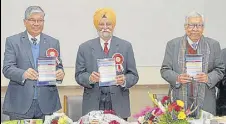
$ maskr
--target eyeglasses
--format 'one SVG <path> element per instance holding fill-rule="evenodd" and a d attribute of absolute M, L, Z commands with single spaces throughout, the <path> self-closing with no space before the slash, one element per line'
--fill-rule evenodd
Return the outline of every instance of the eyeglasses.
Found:
<path fill-rule="evenodd" d="M 33 24 L 37 22 L 39 24 L 43 23 L 45 21 L 42 19 L 37 20 L 33 19 L 26 19 Z"/>
<path fill-rule="evenodd" d="M 194 29 L 196 27 L 198 29 L 199 29 L 203 28 L 204 24 L 187 24 L 188 28 L 190 29 Z"/>
<path fill-rule="evenodd" d="M 99 24 L 100 27 L 104 27 L 105 25 L 105 23 L 99 23 Z M 112 23 L 106 23 L 106 27 L 112 26 Z"/>

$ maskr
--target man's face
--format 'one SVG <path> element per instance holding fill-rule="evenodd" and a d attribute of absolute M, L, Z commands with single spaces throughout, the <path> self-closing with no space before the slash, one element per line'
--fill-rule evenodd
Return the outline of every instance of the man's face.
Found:
<path fill-rule="evenodd" d="M 31 36 L 35 37 L 41 33 L 43 29 L 44 25 L 44 15 L 41 13 L 34 13 L 30 15 L 29 18 L 24 20 L 24 24 L 28 32 Z"/>
<path fill-rule="evenodd" d="M 185 31 L 187 35 L 193 42 L 197 42 L 202 36 L 204 30 L 204 26 L 203 22 L 202 17 L 192 17 L 188 18 L 188 23 L 189 24 L 185 25 Z"/>
<path fill-rule="evenodd" d="M 99 23 L 98 28 L 98 32 L 100 37 L 105 40 L 109 40 L 112 36 L 113 32 L 113 27 L 112 23 L 109 19 L 105 18 L 102 18 Z"/>

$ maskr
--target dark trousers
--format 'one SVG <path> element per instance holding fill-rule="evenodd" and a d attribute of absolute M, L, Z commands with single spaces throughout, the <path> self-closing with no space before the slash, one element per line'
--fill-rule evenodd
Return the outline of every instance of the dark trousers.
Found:
<path fill-rule="evenodd" d="M 112 107 L 111 97 L 110 94 L 109 89 L 106 89 L 109 87 L 102 87 L 101 96 L 100 97 L 99 110 L 104 110 L 102 111 L 107 110 L 113 110 Z M 126 121 L 127 121 L 128 118 L 122 118 Z"/>
<path fill-rule="evenodd" d="M 127 118 L 122 118 L 126 121 L 129 119 Z"/>
<path fill-rule="evenodd" d="M 39 106 L 37 99 L 34 99 L 30 108 L 25 114 L 11 113 L 6 113 L 8 116 L 9 114 L 10 120 L 17 120 L 32 119 L 43 119 L 44 121 L 45 117 L 45 116 L 42 112 Z"/>
<path fill-rule="evenodd" d="M 216 111 L 217 113 L 216 112 L 217 116 L 225 116 L 226 114 L 226 98 L 218 98 L 216 103 L 217 103 Z"/>
<path fill-rule="evenodd" d="M 110 96 L 111 95 L 106 93 L 104 94 L 105 93 L 101 94 L 99 106 L 100 111 L 101 110 L 112 110 L 112 104 Z"/>

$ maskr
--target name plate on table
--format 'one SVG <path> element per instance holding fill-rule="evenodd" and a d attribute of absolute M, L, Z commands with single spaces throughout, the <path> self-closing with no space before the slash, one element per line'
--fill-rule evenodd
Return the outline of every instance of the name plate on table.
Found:
<path fill-rule="evenodd" d="M 100 86 L 109 86 L 116 85 L 116 67 L 115 60 L 112 58 L 107 58 L 105 59 L 98 59 L 97 61 L 98 67 L 98 71 L 100 75 L 99 87 Z"/>
<path fill-rule="evenodd" d="M 42 58 L 38 58 L 38 70 L 39 76 L 37 84 L 37 86 L 53 85 L 56 85 L 56 58 L 54 57 L 44 57 Z"/>
<path fill-rule="evenodd" d="M 186 63 L 186 68 L 187 74 L 188 74 L 193 77 L 197 75 L 198 73 L 202 72 L 202 64 L 203 66 L 202 62 L 203 56 L 200 54 L 187 54 L 185 59 Z"/>

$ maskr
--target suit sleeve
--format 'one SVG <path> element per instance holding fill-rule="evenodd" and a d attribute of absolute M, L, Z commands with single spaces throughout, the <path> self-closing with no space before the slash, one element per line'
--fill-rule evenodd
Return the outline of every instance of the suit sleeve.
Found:
<path fill-rule="evenodd" d="M 126 70 L 125 75 L 126 79 L 126 83 L 125 88 L 129 88 L 133 86 L 138 82 L 139 78 L 139 77 L 136 67 L 136 63 L 135 61 L 133 49 L 131 44 L 130 43 L 128 48 L 127 55 L 127 59 L 126 63 L 127 61 L 126 66 L 127 67 Z"/>
<path fill-rule="evenodd" d="M 8 79 L 12 81 L 16 82 L 21 85 L 25 84 L 23 82 L 23 75 L 26 70 L 21 69 L 17 67 L 16 58 L 17 58 L 16 53 L 16 51 L 15 51 L 11 41 L 7 38 L 6 40 L 5 49 L 3 65 L 3 69 L 2 71 L 4 76 Z"/>
<path fill-rule="evenodd" d="M 176 87 L 176 81 L 179 74 L 174 71 L 173 68 L 173 50 L 174 52 L 172 45 L 173 44 L 169 44 L 172 42 L 168 42 L 166 47 L 164 59 L 160 70 L 161 75 L 163 79 L 170 83 L 171 86 Z"/>
<path fill-rule="evenodd" d="M 56 67 L 56 70 L 62 69 L 64 73 L 63 63 L 62 62 L 60 48 L 60 44 L 58 40 L 57 41 L 56 48 L 59 54 L 57 60 L 58 62 L 56 63 L 58 63 Z M 59 83 L 62 83 L 62 81 L 61 79 Z"/>
<path fill-rule="evenodd" d="M 90 84 L 89 77 L 91 74 L 86 71 L 85 60 L 83 48 L 80 46 L 79 45 L 79 49 L 77 53 L 76 63 L 75 78 L 76 82 L 80 85 L 87 88 L 92 88 L 92 86 Z"/>
<path fill-rule="evenodd" d="M 220 55 L 221 55 L 221 50 L 220 45 L 217 41 L 215 44 L 214 42 L 213 48 L 214 46 L 213 50 L 215 50 L 214 55 L 215 59 L 214 60 L 214 69 L 210 72 L 208 74 L 208 80 L 207 85 L 210 89 L 215 87 L 218 82 L 223 79 L 224 75 L 224 71 L 225 67 L 222 59 Z"/>
<path fill-rule="evenodd" d="M 56 48 L 59 53 L 58 59 L 59 63 L 57 66 L 57 70 L 60 69 L 64 70 L 63 69 L 63 65 L 61 57 L 60 46 L 60 44 L 58 40 L 57 39 L 57 44 Z"/>

